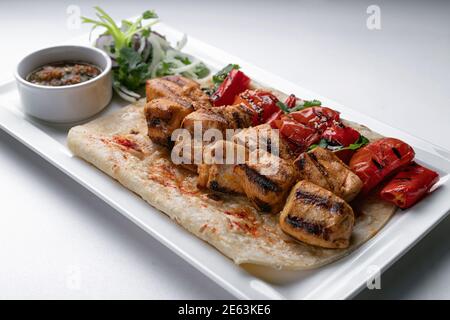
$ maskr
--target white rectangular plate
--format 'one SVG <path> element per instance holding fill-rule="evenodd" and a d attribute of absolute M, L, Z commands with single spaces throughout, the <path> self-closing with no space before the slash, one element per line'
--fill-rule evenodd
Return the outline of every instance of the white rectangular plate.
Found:
<path fill-rule="evenodd" d="M 250 77 L 264 85 L 307 99 L 319 98 L 324 104 L 340 111 L 343 118 L 361 123 L 386 136 L 392 136 L 404 140 L 413 146 L 419 161 L 436 170 L 441 174 L 440 187 L 429 197 L 411 209 L 397 212 L 391 221 L 372 239 L 348 256 L 334 263 L 316 270 L 293 272 L 274 270 L 261 267 L 239 267 L 212 247 L 183 229 L 104 173 L 83 161 L 73 156 L 66 146 L 66 135 L 71 126 L 65 125 L 52 125 L 28 117 L 22 113 L 19 98 L 13 81 L 0 85 L 0 127 L 102 199 L 176 253 L 238 298 L 251 299 L 343 299 L 351 297 L 360 291 L 376 269 L 385 270 L 446 216 L 450 208 L 450 189 L 448 175 L 450 171 L 450 152 L 398 130 L 304 89 L 195 39 L 190 38 L 184 51 L 201 59 L 213 68 L 220 68 L 229 63 L 238 63 Z M 172 43 L 181 38 L 182 33 L 162 24 L 155 29 L 167 36 Z M 108 113 L 126 104 L 121 101 L 113 100 L 107 110 L 98 116 Z M 88 36 L 68 42 L 74 44 L 88 44 Z"/>

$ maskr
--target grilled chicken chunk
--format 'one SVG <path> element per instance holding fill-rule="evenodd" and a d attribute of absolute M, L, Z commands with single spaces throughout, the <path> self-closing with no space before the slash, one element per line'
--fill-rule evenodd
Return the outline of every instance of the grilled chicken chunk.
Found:
<path fill-rule="evenodd" d="M 187 115 L 194 111 L 192 105 L 188 104 L 183 104 L 168 98 L 156 98 L 147 103 L 147 104 L 144 108 L 144 113 L 147 121 L 148 131 L 148 135 L 153 142 L 164 145 L 169 146 L 171 145 L 171 136 L 174 130 L 180 127 L 183 120 Z"/>
<path fill-rule="evenodd" d="M 166 77 L 151 79 L 146 81 L 146 94 L 148 102 L 154 99 L 161 98 L 168 98 L 185 104 L 189 104 L 196 110 L 202 108 L 209 108 L 211 105 L 209 98 L 200 88 L 199 84 L 193 80 L 180 76 L 166 76 Z"/>
<path fill-rule="evenodd" d="M 346 201 L 349 202 L 357 196 L 361 189 L 363 184 L 359 177 L 354 173 L 333 153 L 320 147 L 317 147 L 310 152 L 302 153 L 294 162 L 299 174 L 300 179 L 307 180 L 332 192 Z"/>
<path fill-rule="evenodd" d="M 352 208 L 342 199 L 338 197 L 329 191 L 308 181 L 304 180 L 297 183 L 292 190 L 289 196 L 286 204 L 280 216 L 280 225 L 282 230 L 289 235 L 305 243 L 326 248 L 348 248 L 355 218 Z"/>
<path fill-rule="evenodd" d="M 288 160 L 295 160 L 295 154 L 291 150 L 291 149 L 286 142 L 280 135 L 278 130 L 272 129 L 270 125 L 266 124 L 256 126 L 244 129 L 240 131 L 240 132 L 233 136 L 233 141 L 238 144 L 243 145 L 251 151 L 261 149 L 278 156 L 283 159 Z"/>
<path fill-rule="evenodd" d="M 278 213 L 282 208 L 290 189 L 297 179 L 296 172 L 291 162 L 282 159 L 267 152 L 262 152 L 255 150 L 249 154 L 250 160 L 243 164 L 237 165 L 235 170 L 245 194 L 254 204 L 259 209 L 265 212 Z M 258 153 L 259 160 L 256 162 L 251 160 L 254 153 Z"/>
<path fill-rule="evenodd" d="M 184 120 L 182 126 L 193 134 L 195 124 L 202 126 L 202 132 L 212 128 L 220 130 L 224 134 L 226 129 L 236 129 L 249 127 L 252 123 L 253 112 L 244 105 L 233 105 L 231 106 L 226 106 L 216 107 L 209 109 L 200 109 L 188 115 Z"/>
<path fill-rule="evenodd" d="M 184 148 L 183 158 L 184 163 L 191 163 L 187 166 L 183 164 L 183 166 L 193 171 L 196 166 L 193 162 L 188 159 L 193 160 L 197 151 L 197 155 L 200 149 L 195 147 L 195 142 L 200 140 L 205 147 L 227 138 L 226 133 L 226 129 L 237 129 L 250 126 L 252 114 L 245 106 L 237 105 L 233 105 L 231 106 L 217 107 L 209 109 L 200 109 L 187 115 L 184 119 L 182 124 L 182 128 L 187 129 L 191 135 L 191 140 L 188 142 L 184 140 L 175 142 L 175 150 L 182 149 L 187 143 L 192 145 Z M 208 129 L 217 129 L 218 131 L 214 132 L 210 131 L 210 136 L 204 135 Z M 197 132 L 195 131 L 196 126 L 198 127 Z M 186 152 L 190 149 L 190 153 Z"/>
<path fill-rule="evenodd" d="M 290 189 L 296 180 L 295 170 L 292 164 L 280 158 L 262 150 L 256 150 L 251 152 L 243 146 L 229 141 L 218 141 L 205 149 L 203 158 L 204 162 L 198 166 L 198 186 L 201 188 L 208 188 L 214 191 L 229 193 L 245 194 L 255 205 L 259 209 L 266 212 L 279 212 Z M 232 150 L 234 158 L 230 158 L 230 150 Z M 221 152 L 220 156 L 216 152 Z"/>
<path fill-rule="evenodd" d="M 246 158 L 248 158 L 248 150 L 242 146 L 240 146 L 229 141 L 221 140 L 204 148 L 203 157 L 203 163 L 199 165 L 197 171 L 199 175 L 198 180 L 198 186 L 201 188 L 207 188 L 214 191 L 228 193 L 245 194 L 238 176 L 235 172 L 235 167 L 240 163 L 245 163 Z M 229 152 L 233 152 L 231 159 Z M 229 158 L 227 162 L 227 154 Z"/>
<path fill-rule="evenodd" d="M 211 107 L 208 96 L 201 90 L 199 84 L 192 80 L 179 76 L 170 76 L 166 77 L 148 80 L 146 84 L 147 104 L 144 109 L 148 127 L 148 134 L 151 140 L 156 143 L 168 146 L 172 145 L 171 140 L 171 135 L 175 129 L 179 128 L 184 118 L 189 114 L 198 109 Z"/>

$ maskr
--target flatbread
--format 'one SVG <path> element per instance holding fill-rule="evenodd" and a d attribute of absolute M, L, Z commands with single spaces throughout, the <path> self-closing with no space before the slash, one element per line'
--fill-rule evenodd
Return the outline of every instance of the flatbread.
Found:
<path fill-rule="evenodd" d="M 351 252 L 376 234 L 385 224 L 396 210 L 394 206 L 373 197 L 352 206 L 358 215 L 349 248 L 345 249 L 325 249 L 301 243 L 283 233 L 278 224 L 278 215 L 274 215 L 258 212 L 245 197 L 213 194 L 196 188 L 197 176 L 172 164 L 169 151 L 153 143 L 147 136 L 147 129 L 143 109 L 143 102 L 124 108 L 80 126 L 71 129 L 68 136 L 68 145 L 73 154 L 92 164 L 141 197 L 151 205 L 166 214 L 184 228 L 211 245 L 238 264 L 246 263 L 273 267 L 279 269 L 288 269 L 297 270 L 314 268 L 330 263 Z M 380 137 L 366 128 L 355 126 L 356 130 L 364 130 L 364 135 L 372 140 Z M 132 142 L 132 148 L 119 142 L 123 140 Z M 149 214 L 156 214 L 149 208 Z"/>

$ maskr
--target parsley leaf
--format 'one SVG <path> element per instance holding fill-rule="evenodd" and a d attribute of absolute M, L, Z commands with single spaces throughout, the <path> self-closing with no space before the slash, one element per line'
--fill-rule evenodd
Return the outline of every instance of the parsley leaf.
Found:
<path fill-rule="evenodd" d="M 152 10 L 148 10 L 146 11 L 142 14 L 142 18 L 145 20 L 158 18 L 158 16 L 155 12 L 155 11 Z"/>
<path fill-rule="evenodd" d="M 356 150 L 364 146 L 369 143 L 369 139 L 362 135 L 360 135 L 359 139 L 354 143 L 340 150 Z"/>
<path fill-rule="evenodd" d="M 162 61 L 156 72 L 156 76 L 159 77 L 171 75 L 173 74 L 172 69 L 172 68 L 176 68 L 176 66 L 175 64 L 170 62 Z"/>
<path fill-rule="evenodd" d="M 202 79 L 203 78 L 209 75 L 210 71 L 208 67 L 203 63 L 199 63 L 195 68 L 194 72 L 198 78 Z"/>
<path fill-rule="evenodd" d="M 187 65 L 191 64 L 191 63 L 190 59 L 186 56 L 182 57 L 184 56 L 175 56 L 174 58 L 180 61 L 185 65 Z"/>
<path fill-rule="evenodd" d="M 140 54 L 128 47 L 125 47 L 120 50 L 120 54 L 117 60 L 119 67 L 115 71 L 115 77 L 118 82 L 123 85 L 127 88 L 131 90 L 136 90 L 140 88 L 150 76 L 148 69 L 148 64 L 144 63 Z"/>

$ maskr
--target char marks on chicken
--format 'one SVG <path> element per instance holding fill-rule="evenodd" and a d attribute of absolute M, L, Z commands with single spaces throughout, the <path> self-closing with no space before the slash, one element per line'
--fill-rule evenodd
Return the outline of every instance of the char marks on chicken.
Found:
<path fill-rule="evenodd" d="M 144 113 L 147 121 L 148 131 L 148 135 L 153 142 L 167 146 L 172 146 L 171 137 L 174 130 L 180 127 L 184 118 L 189 114 L 199 109 L 211 107 L 208 96 L 201 90 L 199 84 L 192 80 L 179 76 L 168 76 L 162 78 L 152 79 L 147 81 L 146 86 L 147 103 L 144 109 Z"/>
<path fill-rule="evenodd" d="M 355 219 L 352 208 L 342 199 L 331 192 L 306 180 L 297 183 L 291 191 L 284 208 L 279 218 L 281 229 L 286 233 L 298 240 L 308 244 L 328 248 L 348 248 Z"/>
<path fill-rule="evenodd" d="M 355 198 L 361 190 L 363 184 L 360 178 L 354 173 L 332 152 L 324 149 L 320 147 L 316 147 L 315 149 L 309 152 L 301 154 L 294 162 L 297 169 L 300 179 L 307 180 L 334 193 L 348 202 Z"/>

